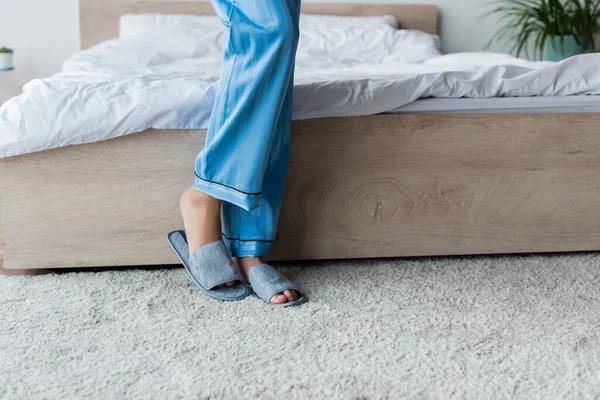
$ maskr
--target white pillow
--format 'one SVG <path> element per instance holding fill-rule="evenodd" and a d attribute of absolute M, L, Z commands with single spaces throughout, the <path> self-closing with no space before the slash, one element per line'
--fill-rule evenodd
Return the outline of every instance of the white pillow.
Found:
<path fill-rule="evenodd" d="M 343 29 L 358 28 L 370 26 L 389 26 L 397 29 L 399 26 L 399 22 L 397 18 L 391 15 L 377 16 L 342 16 L 328 15 L 306 14 L 300 14 L 300 23 L 299 25 L 301 30 L 306 29 L 314 30 L 334 28 L 335 29 Z"/>
<path fill-rule="evenodd" d="M 417 30 L 397 30 L 394 34 L 394 38 L 393 45 L 390 49 L 390 55 L 382 61 L 420 62 L 436 57 L 441 56 L 441 42 L 439 36 L 430 34 Z"/>
<path fill-rule="evenodd" d="M 398 20 L 393 16 L 357 17 L 300 14 L 300 30 L 301 34 L 297 58 L 302 61 L 331 60 L 343 62 L 351 62 L 368 63 L 388 61 L 419 62 L 439 55 L 439 37 L 414 30 L 397 30 Z M 217 16 L 202 16 L 178 14 L 126 14 L 120 18 L 120 37 L 140 35 L 183 36 L 187 38 L 196 35 L 208 42 L 210 54 L 222 52 L 222 24 Z M 182 52 L 173 48 L 169 53 L 178 54 Z"/>
<path fill-rule="evenodd" d="M 302 29 L 298 48 L 297 59 L 304 64 L 309 64 L 310 61 L 329 60 L 336 60 L 342 63 L 420 62 L 441 55 L 438 49 L 439 41 L 437 36 L 414 30 L 398 30 L 389 26 L 367 26 L 343 29 L 335 28 Z"/>
<path fill-rule="evenodd" d="M 301 14 L 300 19 L 300 39 L 297 57 L 303 64 L 308 64 L 312 61 L 325 60 L 335 60 L 345 63 L 367 63 L 391 61 L 412 62 L 419 62 L 440 55 L 439 49 L 440 45 L 439 37 L 415 30 L 398 30 L 399 22 L 395 16 L 337 16 Z"/>
<path fill-rule="evenodd" d="M 120 37 L 142 34 L 164 30 L 182 30 L 200 31 L 203 33 L 208 33 L 214 31 L 220 31 L 224 28 L 217 16 L 203 16 L 179 14 L 163 14 L 155 13 L 153 14 L 125 14 L 120 17 Z"/>
<path fill-rule="evenodd" d="M 121 37 L 167 29 L 186 29 L 207 31 L 214 30 L 222 30 L 222 25 L 218 17 L 214 16 L 204 16 L 180 14 L 169 14 L 150 13 L 146 14 L 126 14 L 120 17 L 120 35 Z M 389 15 L 385 16 L 365 17 L 356 17 L 300 14 L 300 28 L 313 30 L 330 28 L 341 29 L 360 28 L 370 26 L 387 26 L 398 28 L 399 23 L 396 17 Z"/>

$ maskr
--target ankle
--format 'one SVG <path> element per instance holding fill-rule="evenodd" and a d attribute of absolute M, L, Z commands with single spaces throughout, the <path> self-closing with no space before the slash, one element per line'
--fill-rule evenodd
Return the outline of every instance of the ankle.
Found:
<path fill-rule="evenodd" d="M 255 266 L 264 263 L 264 258 L 262 257 L 243 257 L 238 259 L 241 266 L 245 273 L 247 274 L 250 269 Z"/>
<path fill-rule="evenodd" d="M 188 247 L 191 254 L 203 245 L 216 241 L 221 240 L 221 221 L 220 216 L 221 201 L 205 193 L 198 191 L 193 188 L 188 188 L 182 195 L 180 199 L 180 207 L 188 242 Z"/>

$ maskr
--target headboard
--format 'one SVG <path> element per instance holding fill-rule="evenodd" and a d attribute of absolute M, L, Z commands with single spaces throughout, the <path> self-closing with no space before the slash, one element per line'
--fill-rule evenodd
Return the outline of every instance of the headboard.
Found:
<path fill-rule="evenodd" d="M 213 15 L 214 11 L 210 3 L 203 1 L 148 0 L 79 0 L 80 14 L 81 48 L 84 49 L 101 42 L 118 36 L 119 18 L 122 14 L 135 13 L 161 13 L 207 15 Z M 302 13 L 313 14 L 359 16 L 394 15 L 399 19 L 402 28 L 409 29 L 418 29 L 430 33 L 438 33 L 437 8 L 433 5 L 376 4 L 341 4 L 303 3 L 302 8 Z"/>

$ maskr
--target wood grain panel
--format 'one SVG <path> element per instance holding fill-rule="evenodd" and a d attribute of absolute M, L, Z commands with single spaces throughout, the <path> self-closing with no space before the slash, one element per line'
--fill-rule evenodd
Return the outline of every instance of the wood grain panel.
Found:
<path fill-rule="evenodd" d="M 209 2 L 128 0 L 80 0 L 80 17 L 81 47 L 84 49 L 101 42 L 118 36 L 119 18 L 122 14 L 135 13 L 162 13 L 204 15 L 214 15 L 214 10 Z M 361 4 L 336 4 L 304 3 L 301 12 L 309 14 L 338 15 L 358 16 L 395 15 L 399 20 L 402 28 L 409 29 L 418 29 L 430 33 L 438 33 L 437 8 L 433 5 Z"/>
<path fill-rule="evenodd" d="M 293 129 L 292 156 L 278 236 L 272 258 L 278 260 L 434 255 L 600 250 L 600 134 L 600 114 L 504 115 L 387 115 L 295 121 Z M 193 162 L 204 141 L 204 131 L 152 130 L 116 139 L 0 160 L 0 233 L 4 241 L 4 268 L 11 269 L 169 264 L 178 262 L 166 243 L 166 232 L 183 226 L 178 211 L 178 196 L 193 180 Z"/>

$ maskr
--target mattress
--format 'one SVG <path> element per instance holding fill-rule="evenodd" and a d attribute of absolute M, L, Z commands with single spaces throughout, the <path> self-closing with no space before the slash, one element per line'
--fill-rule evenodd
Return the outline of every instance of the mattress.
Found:
<path fill-rule="evenodd" d="M 599 111 L 596 100 L 600 94 L 600 54 L 584 54 L 557 63 L 528 61 L 501 54 L 483 52 L 443 55 L 438 52 L 435 38 L 421 32 L 401 31 L 389 26 L 378 26 L 371 31 L 363 29 L 304 30 L 296 61 L 293 109 L 293 119 L 360 116 L 392 112 L 534 112 Z M 222 35 L 211 28 L 204 33 L 196 29 L 157 30 L 153 29 L 104 42 L 74 55 L 64 63 L 62 72 L 50 77 L 31 81 L 24 88 L 23 94 L 4 103 L 0 108 L 0 158 L 72 145 L 101 141 L 151 129 L 203 129 L 207 127 L 219 83 Z"/>
<path fill-rule="evenodd" d="M 586 96 L 566 96 L 544 97 L 510 97 L 488 98 L 436 98 L 420 99 L 414 102 L 389 111 L 386 113 L 395 114 L 494 114 L 521 113 L 600 113 L 600 96 L 596 95 Z"/>

